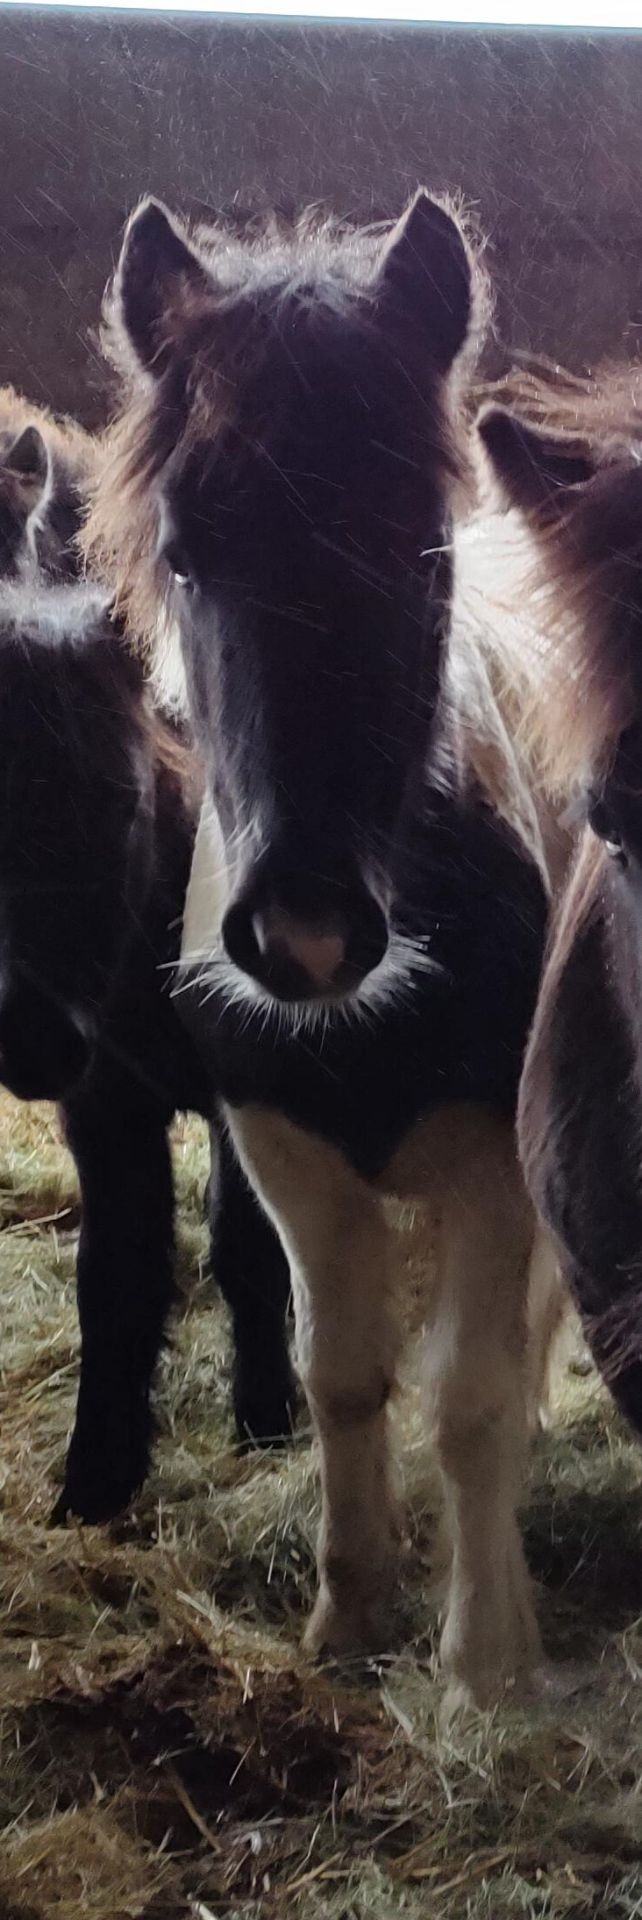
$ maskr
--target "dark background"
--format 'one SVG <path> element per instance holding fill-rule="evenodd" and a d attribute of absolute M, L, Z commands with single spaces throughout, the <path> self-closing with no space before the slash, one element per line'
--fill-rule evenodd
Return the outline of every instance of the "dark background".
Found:
<path fill-rule="evenodd" d="M 96 341 L 100 295 L 116 255 L 124 217 L 142 192 L 152 189 L 178 211 L 248 210 L 274 203 L 286 210 L 316 200 L 357 218 L 396 214 L 419 180 L 437 189 L 463 189 L 488 235 L 498 300 L 494 365 L 513 347 L 546 351 L 576 367 L 637 350 L 642 321 L 642 37 L 452 29 L 309 26 L 176 15 L 129 15 L 0 7 L 0 377 L 92 424 L 105 414 L 106 392 Z"/>

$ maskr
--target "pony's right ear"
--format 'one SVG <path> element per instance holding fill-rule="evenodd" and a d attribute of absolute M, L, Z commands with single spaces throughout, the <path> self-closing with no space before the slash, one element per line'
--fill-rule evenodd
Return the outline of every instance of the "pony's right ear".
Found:
<path fill-rule="evenodd" d="M 138 366 L 155 378 L 161 378 L 172 356 L 185 324 L 193 313 L 200 296 L 206 295 L 210 282 L 206 269 L 182 229 L 160 202 L 147 197 L 136 209 L 128 222 L 114 281 L 112 304 L 112 318 L 120 328 Z"/>
<path fill-rule="evenodd" d="M 477 421 L 477 430 L 508 503 L 525 511 L 551 518 L 565 510 L 571 490 L 591 480 L 597 468 L 586 451 L 571 440 L 535 429 L 500 406 L 482 408 Z"/>

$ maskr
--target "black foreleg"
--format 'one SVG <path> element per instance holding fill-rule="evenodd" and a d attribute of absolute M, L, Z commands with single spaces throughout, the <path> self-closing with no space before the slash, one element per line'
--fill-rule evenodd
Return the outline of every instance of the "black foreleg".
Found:
<path fill-rule="evenodd" d="M 287 1312 L 290 1294 L 289 1266 L 274 1230 L 256 1200 L 240 1168 L 229 1139 L 224 1135 L 219 1142 L 218 1178 L 212 1181 L 211 1223 L 213 1272 L 231 1312 L 235 1345 L 233 1383 L 233 1403 L 238 1436 L 243 1444 L 270 1445 L 291 1434 L 296 1403 L 296 1387 L 289 1357 L 287 1334 Z"/>
<path fill-rule="evenodd" d="M 65 1109 L 66 1134 L 78 1168 L 81 1188 L 82 1216 L 77 1273 L 78 1301 L 81 1336 L 81 1369 L 76 1418 L 67 1458 L 65 1483 L 53 1516 L 61 1520 L 69 1509 L 88 1522 L 104 1521 L 126 1506 L 147 1475 L 151 1434 L 150 1390 L 172 1294 L 173 1270 L 173 1181 L 165 1123 L 152 1112 L 137 1114 L 134 1120 L 125 1115 L 88 1112 L 79 1101 Z"/>

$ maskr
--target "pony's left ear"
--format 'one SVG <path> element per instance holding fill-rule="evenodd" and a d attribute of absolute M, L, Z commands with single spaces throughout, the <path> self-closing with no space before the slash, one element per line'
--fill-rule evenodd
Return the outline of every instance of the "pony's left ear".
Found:
<path fill-rule="evenodd" d="M 498 405 L 483 408 L 477 419 L 477 429 L 508 503 L 541 518 L 551 519 L 563 514 L 570 504 L 572 490 L 595 478 L 596 466 L 587 451 L 570 439 L 536 430 Z"/>
<path fill-rule="evenodd" d="M 462 230 L 453 216 L 429 195 L 425 188 L 420 188 L 386 240 L 380 257 L 377 290 L 380 303 L 401 320 L 410 321 L 421 330 L 439 370 L 447 371 L 467 338 L 472 318 L 472 263 Z"/>
<path fill-rule="evenodd" d="M 147 198 L 136 209 L 129 220 L 114 281 L 111 299 L 111 319 L 125 339 L 139 367 L 156 379 L 162 377 L 175 351 L 183 328 L 211 284 L 205 267 L 183 231 L 160 202 Z"/>

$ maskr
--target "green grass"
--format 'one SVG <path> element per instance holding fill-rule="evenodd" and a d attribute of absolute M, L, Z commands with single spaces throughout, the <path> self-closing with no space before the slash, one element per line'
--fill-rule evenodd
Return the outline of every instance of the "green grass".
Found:
<path fill-rule="evenodd" d="M 556 1683 L 527 1713 L 508 1703 L 491 1718 L 447 1731 L 439 1723 L 441 1688 L 435 1665 L 436 1619 L 429 1595 L 434 1486 L 412 1391 L 398 1416 L 411 1518 L 411 1546 L 400 1600 L 397 1647 L 385 1661 L 338 1671 L 316 1669 L 301 1653 L 301 1630 L 313 1591 L 317 1482 L 305 1421 L 288 1455 L 241 1460 L 234 1451 L 229 1413 L 227 1325 L 207 1272 L 207 1240 L 201 1209 L 207 1162 L 205 1131 L 192 1123 L 177 1129 L 175 1151 L 180 1223 L 179 1298 L 172 1342 L 158 1384 L 159 1437 L 152 1476 L 131 1513 L 108 1530 L 47 1528 L 72 1417 L 77 1374 L 74 1271 L 77 1200 L 73 1171 L 49 1112 L 19 1108 L 0 1100 L 0 1206 L 2 1261 L 0 1377 L 0 1920 L 199 1920 L 302 1915 L 307 1920 L 501 1920 L 642 1916 L 642 1575 L 640 1457 L 592 1376 L 563 1372 L 549 1432 L 539 1442 L 525 1522 L 530 1562 L 541 1585 L 540 1617 Z"/>

